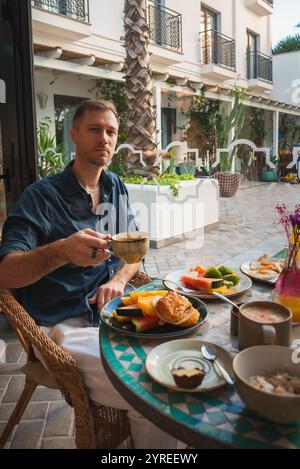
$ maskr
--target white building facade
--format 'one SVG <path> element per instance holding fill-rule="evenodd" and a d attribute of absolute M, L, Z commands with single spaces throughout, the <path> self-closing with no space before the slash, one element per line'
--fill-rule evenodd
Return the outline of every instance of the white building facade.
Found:
<path fill-rule="evenodd" d="M 272 93 L 272 98 L 281 102 L 284 102 L 290 106 L 300 106 L 300 51 L 293 51 L 295 52 L 284 53 L 273 56 L 274 75 L 276 78 Z"/>
<path fill-rule="evenodd" d="M 183 129 L 188 109 L 193 95 L 204 93 L 207 98 L 220 101 L 230 110 L 233 104 L 233 98 L 228 91 L 233 87 L 249 88 L 249 96 L 244 102 L 248 107 L 264 111 L 263 118 L 268 129 L 264 144 L 273 148 L 273 154 L 278 154 L 280 113 L 300 117 L 300 103 L 292 105 L 273 97 L 273 71 L 271 51 L 272 41 L 271 29 L 273 6 L 273 0 L 186 0 L 159 0 L 155 2 L 148 0 L 147 11 L 151 35 L 151 65 L 154 81 L 154 98 L 157 108 L 162 110 L 157 115 L 157 142 L 159 147 L 164 148 L 173 140 L 183 140 Z M 124 81 L 123 67 L 125 54 L 123 43 L 123 0 L 32 0 L 32 6 L 36 97 L 38 123 L 48 116 L 60 130 L 60 140 L 66 144 L 73 109 L 81 99 L 95 97 L 97 80 Z"/>

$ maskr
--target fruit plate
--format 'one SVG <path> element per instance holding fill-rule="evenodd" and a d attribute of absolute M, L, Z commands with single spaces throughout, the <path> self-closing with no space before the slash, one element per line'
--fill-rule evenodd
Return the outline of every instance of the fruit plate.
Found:
<path fill-rule="evenodd" d="M 195 309 L 196 307 L 200 314 L 199 321 L 194 326 L 183 328 L 169 324 L 164 324 L 163 326 L 159 326 L 144 332 L 136 332 L 125 330 L 111 323 L 110 319 L 114 311 L 117 307 L 122 305 L 121 297 L 117 297 L 106 304 L 100 311 L 100 321 L 107 326 L 113 331 L 119 334 L 138 338 L 149 339 L 169 338 L 178 337 L 188 334 L 199 328 L 207 319 L 208 315 L 208 311 L 205 304 L 199 298 L 189 298 L 189 300 Z"/>
<path fill-rule="evenodd" d="M 166 276 L 163 282 L 164 285 L 167 289 L 175 291 L 180 294 L 184 295 L 185 294 L 188 296 L 186 292 L 182 289 L 175 286 L 173 282 L 177 283 L 179 286 L 181 283 L 180 278 L 187 273 L 187 270 L 178 270 L 172 272 Z M 236 292 L 225 295 L 229 298 L 235 297 L 242 294 L 249 290 L 252 286 L 252 282 L 250 278 L 242 274 L 240 277 L 240 282 L 236 287 L 235 285 Z M 193 291 L 193 295 L 203 300 L 214 300 L 219 299 L 212 295 L 199 292 L 198 290 Z"/>
<path fill-rule="evenodd" d="M 203 357 L 201 350 L 201 345 L 208 345 L 213 346 L 216 352 L 217 358 L 229 374 L 232 374 L 232 358 L 229 352 L 221 346 L 197 339 L 177 339 L 177 340 L 165 342 L 152 350 L 148 355 L 146 361 L 146 368 L 148 373 L 152 379 L 161 385 L 175 391 L 190 392 L 205 392 L 214 390 L 225 385 L 226 381 L 219 371 L 217 365 L 210 362 Z M 175 383 L 171 371 L 174 368 L 180 367 L 188 368 L 199 368 L 205 370 L 205 376 L 201 385 L 193 389 L 186 389 L 178 387 Z"/>
<path fill-rule="evenodd" d="M 280 274 L 277 274 L 276 277 L 275 277 L 271 279 L 263 278 L 256 273 L 252 271 L 251 270 L 251 265 L 253 261 L 247 261 L 240 266 L 240 271 L 242 272 L 252 279 L 256 281 L 264 283 L 264 284 L 273 285 L 275 284 Z M 282 259 L 276 258 L 270 258 L 269 261 L 282 261 Z"/>

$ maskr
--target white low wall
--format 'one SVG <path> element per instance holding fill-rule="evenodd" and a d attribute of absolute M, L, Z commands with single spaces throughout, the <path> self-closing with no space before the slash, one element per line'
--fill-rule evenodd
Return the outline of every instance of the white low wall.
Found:
<path fill-rule="evenodd" d="M 216 180 L 204 179 L 199 179 L 191 181 L 184 181 L 179 184 L 179 197 L 174 197 L 169 187 L 165 186 L 155 186 L 128 184 L 126 185 L 128 190 L 130 203 L 137 222 L 141 231 L 145 231 L 149 233 L 150 237 L 151 247 L 158 248 L 173 243 L 192 233 L 205 229 L 211 229 L 217 226 L 219 218 L 218 186 Z"/>

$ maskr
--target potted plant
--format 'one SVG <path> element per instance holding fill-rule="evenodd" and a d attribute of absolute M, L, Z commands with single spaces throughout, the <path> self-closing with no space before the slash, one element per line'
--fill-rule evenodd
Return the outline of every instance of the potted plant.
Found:
<path fill-rule="evenodd" d="M 271 168 L 265 165 L 262 170 L 261 175 L 261 180 L 264 182 L 273 182 L 277 180 L 277 167 L 275 168 Z M 277 156 L 275 155 L 276 156 L 272 156 L 270 159 L 273 164 L 277 166 L 279 160 Z"/>
<path fill-rule="evenodd" d="M 138 173 L 133 174 L 126 171 L 128 169 L 125 165 L 113 160 L 109 170 L 113 169 L 119 174 L 126 185 L 132 210 L 136 217 L 136 221 L 141 230 L 149 233 L 151 248 L 160 248 L 194 234 L 202 232 L 203 227 L 216 228 L 219 220 L 219 208 L 217 195 L 218 189 L 217 184 L 209 178 L 202 180 L 196 178 L 190 174 L 185 173 L 180 175 L 175 174 L 175 156 L 171 154 L 170 163 L 166 168 L 162 160 L 160 174 L 154 178 L 148 178 Z"/>
<path fill-rule="evenodd" d="M 188 175 L 195 176 L 196 172 L 196 167 L 194 161 L 190 160 L 185 158 L 183 162 L 176 165 L 175 167 L 175 171 L 177 175 Z"/>
<path fill-rule="evenodd" d="M 175 161 L 174 152 L 171 148 L 171 155 L 169 164 L 165 169 L 163 159 L 162 162 L 162 167 L 160 175 L 152 179 L 148 179 L 138 174 L 134 174 L 132 175 L 124 173 L 118 175 L 122 177 L 124 184 L 142 184 L 148 186 L 154 185 L 163 186 L 169 186 L 171 192 L 174 198 L 179 196 L 179 184 L 183 181 L 194 180 L 194 175 L 189 171 L 184 171 L 184 164 L 182 165 L 181 172 L 177 173 L 177 166 L 175 166 Z"/>

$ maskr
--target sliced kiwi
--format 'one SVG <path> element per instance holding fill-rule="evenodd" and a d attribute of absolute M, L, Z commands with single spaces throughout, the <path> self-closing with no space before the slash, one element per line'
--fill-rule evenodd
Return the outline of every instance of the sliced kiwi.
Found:
<path fill-rule="evenodd" d="M 211 267 L 205 271 L 204 277 L 207 278 L 222 279 L 222 275 L 219 270 L 215 267 Z"/>
<path fill-rule="evenodd" d="M 228 275 L 235 274 L 235 272 L 231 269 L 225 266 L 222 266 L 218 268 L 218 270 L 221 274 L 224 277 Z"/>
<path fill-rule="evenodd" d="M 230 275 L 225 275 L 224 277 L 224 281 L 230 282 L 233 283 L 233 287 L 234 286 L 238 285 L 240 281 L 240 277 L 236 274 L 228 274 Z"/>

